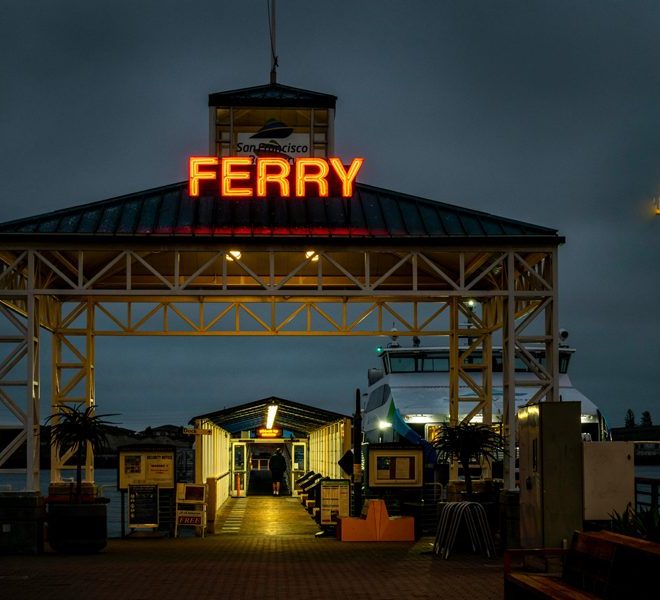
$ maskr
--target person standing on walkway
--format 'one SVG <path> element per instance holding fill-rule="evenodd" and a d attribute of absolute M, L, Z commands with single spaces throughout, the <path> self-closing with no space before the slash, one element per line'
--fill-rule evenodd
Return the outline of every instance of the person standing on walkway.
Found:
<path fill-rule="evenodd" d="M 277 448 L 275 452 L 269 460 L 269 469 L 271 472 L 273 491 L 273 495 L 278 496 L 280 493 L 280 488 L 283 477 L 286 470 L 286 462 L 282 452 L 281 448 Z"/>

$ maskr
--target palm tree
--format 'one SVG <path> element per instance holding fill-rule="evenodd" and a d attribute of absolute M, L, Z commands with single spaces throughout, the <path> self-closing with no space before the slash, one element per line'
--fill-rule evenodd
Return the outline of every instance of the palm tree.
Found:
<path fill-rule="evenodd" d="M 470 474 L 469 465 L 472 460 L 480 461 L 484 459 L 497 459 L 499 453 L 503 452 L 505 446 L 503 436 L 488 425 L 467 422 L 463 422 L 456 425 L 442 424 L 437 436 L 432 442 L 438 457 L 438 462 L 443 463 L 457 460 L 463 468 L 465 479 L 466 490 L 468 497 L 472 497 L 472 480 Z"/>
<path fill-rule="evenodd" d="M 103 419 L 114 414 L 96 415 L 93 406 L 89 406 L 83 409 L 82 405 L 71 406 L 61 405 L 57 411 L 45 421 L 51 424 L 51 445 L 57 445 L 60 452 L 74 451 L 76 470 L 76 500 L 80 503 L 82 496 L 82 468 L 88 444 L 95 453 L 107 445 L 106 431 L 108 426 L 114 424 Z"/>

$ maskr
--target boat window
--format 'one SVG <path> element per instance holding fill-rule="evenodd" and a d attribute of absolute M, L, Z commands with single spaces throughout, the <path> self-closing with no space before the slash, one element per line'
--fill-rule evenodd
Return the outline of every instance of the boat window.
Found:
<path fill-rule="evenodd" d="M 426 352 L 411 354 L 388 354 L 387 373 L 437 372 L 449 373 L 449 357 L 447 352 Z M 462 361 L 464 365 L 477 365 L 483 362 L 483 354 L 481 350 L 474 350 L 468 355 L 463 355 Z M 503 373 L 503 358 L 501 352 L 494 352 L 492 358 L 492 372 L 497 373 Z M 567 373 L 571 352 L 559 352 L 559 373 Z M 530 372 L 530 367 L 517 355 L 515 361 L 515 371 L 521 373 Z M 544 351 L 536 350 L 529 351 L 541 366 L 546 366 L 547 362 Z"/>
<path fill-rule="evenodd" d="M 390 388 L 387 384 L 379 387 L 372 391 L 367 402 L 366 411 L 370 411 L 375 409 L 383 405 L 389 397 L 390 393 Z"/>
<path fill-rule="evenodd" d="M 414 356 L 406 356 L 404 355 L 400 356 L 390 356 L 391 373 L 415 372 L 416 369 L 415 366 L 416 361 Z"/>
<path fill-rule="evenodd" d="M 380 400 L 383 394 L 383 386 L 381 386 L 372 391 L 370 395 L 366 406 L 366 410 L 369 411 L 374 409 L 380 406 Z"/>
<path fill-rule="evenodd" d="M 449 358 L 447 354 L 439 353 L 398 354 L 389 356 L 390 368 L 390 372 L 395 373 L 430 372 L 449 372 Z"/>
<path fill-rule="evenodd" d="M 483 363 L 482 355 L 481 351 L 473 351 L 468 354 L 462 353 L 462 361 L 464 365 L 478 365 Z"/>
<path fill-rule="evenodd" d="M 572 354 L 568 352 L 559 352 L 559 372 L 563 374 L 567 373 L 570 359 Z M 493 372 L 503 372 L 503 359 L 501 354 L 493 355 Z M 515 372 L 530 372 L 530 368 L 528 366 L 520 357 L 516 357 L 515 366 Z M 545 354 L 537 351 L 533 351 L 532 354 L 537 362 L 541 365 L 545 367 L 547 363 Z"/>
<path fill-rule="evenodd" d="M 449 357 L 440 355 L 425 355 L 420 358 L 421 367 L 421 371 L 426 372 L 449 372 Z"/>
<path fill-rule="evenodd" d="M 497 354 L 492 356 L 492 371 L 495 373 L 500 373 L 504 371 L 503 362 L 503 358 L 501 354 Z M 530 372 L 528 365 L 518 356 L 515 357 L 515 372 Z M 545 356 L 533 353 L 534 357 L 541 365 L 545 365 Z"/>
<path fill-rule="evenodd" d="M 515 361 L 515 371 L 518 372 L 529 372 L 530 370 L 527 364 L 518 356 L 516 356 Z"/>

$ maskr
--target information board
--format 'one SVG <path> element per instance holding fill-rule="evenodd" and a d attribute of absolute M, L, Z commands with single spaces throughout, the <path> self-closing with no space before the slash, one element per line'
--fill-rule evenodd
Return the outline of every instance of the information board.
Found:
<path fill-rule="evenodd" d="M 159 523 L 158 485 L 128 485 L 128 496 L 129 500 L 128 509 L 128 524 L 129 528 L 151 527 L 157 527 Z"/>
<path fill-rule="evenodd" d="M 368 487 L 421 487 L 423 483 L 423 455 L 421 447 L 399 447 L 370 445 L 368 451 Z"/>
<path fill-rule="evenodd" d="M 174 477 L 175 470 L 174 457 L 174 451 L 150 450 L 120 450 L 118 468 L 118 489 L 125 490 L 131 485 L 153 484 L 165 489 L 173 489 L 175 484 Z"/>
<path fill-rule="evenodd" d="M 338 517 L 348 517 L 350 513 L 350 484 L 348 480 L 338 479 L 321 481 L 320 500 L 320 525 L 325 526 L 337 524 Z"/>
<path fill-rule="evenodd" d="M 177 483 L 192 483 L 194 480 L 194 476 L 195 458 L 194 449 L 184 448 L 178 448 L 176 452 L 176 475 Z"/>

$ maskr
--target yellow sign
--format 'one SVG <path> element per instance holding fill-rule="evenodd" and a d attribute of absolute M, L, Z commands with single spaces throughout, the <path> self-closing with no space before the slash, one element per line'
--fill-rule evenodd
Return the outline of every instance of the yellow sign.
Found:
<path fill-rule="evenodd" d="M 269 429 L 265 427 L 261 427 L 257 429 L 257 437 L 262 438 L 278 438 L 282 437 L 282 428 L 273 428 Z"/>

